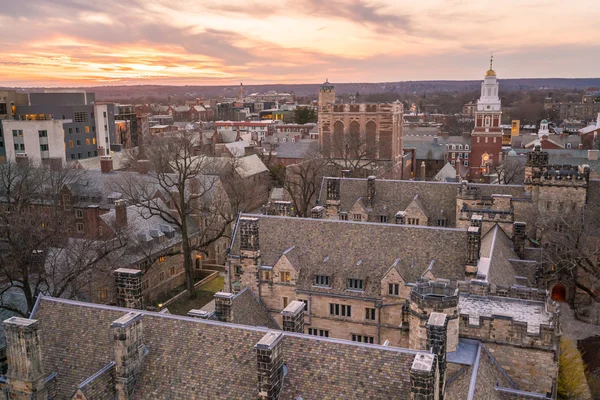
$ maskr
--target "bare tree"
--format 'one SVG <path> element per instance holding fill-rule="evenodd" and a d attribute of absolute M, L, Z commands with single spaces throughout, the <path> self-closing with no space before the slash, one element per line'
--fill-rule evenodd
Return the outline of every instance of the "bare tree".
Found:
<path fill-rule="evenodd" d="M 536 218 L 536 228 L 538 232 L 538 238 L 544 247 L 542 258 L 549 278 L 565 282 L 574 286 L 592 302 L 600 302 L 600 241 L 600 205 L 594 204 L 588 204 L 582 213 L 574 207 L 567 206 L 569 201 L 565 201 L 564 209 L 550 217 L 541 213 Z"/>
<path fill-rule="evenodd" d="M 507 156 L 502 163 L 497 164 L 492 167 L 493 172 L 497 175 L 497 184 L 521 184 L 524 182 L 525 168 L 525 157 Z"/>
<path fill-rule="evenodd" d="M 151 171 L 146 175 L 142 174 L 130 181 L 118 181 L 114 183 L 115 189 L 122 193 L 132 203 L 147 210 L 149 216 L 157 216 L 166 222 L 176 226 L 182 237 L 183 264 L 186 281 L 186 289 L 190 298 L 195 297 L 193 266 L 193 252 L 206 252 L 207 247 L 222 237 L 230 234 L 230 225 L 239 210 L 244 208 L 243 187 L 236 191 L 236 180 L 232 177 L 235 167 L 231 170 L 231 181 L 227 182 L 228 188 L 216 173 L 221 168 L 217 164 L 218 160 L 204 155 L 195 156 L 195 134 L 184 131 L 168 138 L 155 138 L 146 145 L 145 151 Z M 229 193 L 226 189 L 232 189 Z"/>
<path fill-rule="evenodd" d="M 362 168 L 366 168 L 377 163 L 376 153 L 379 146 L 377 140 L 359 132 L 350 132 L 343 133 L 333 133 L 329 142 L 324 144 L 322 151 L 323 158 L 327 159 L 328 161 L 339 165 L 344 169 L 352 171 Z"/>
<path fill-rule="evenodd" d="M 79 178 L 81 171 L 64 167 L 51 169 L 39 166 L 9 162 L 0 166 L 0 281 L 0 308 L 24 316 L 28 316 L 40 294 L 69 297 L 78 291 L 77 285 L 82 284 L 81 276 L 94 269 L 97 262 L 107 255 L 108 249 L 99 246 L 93 240 L 79 239 L 79 246 L 69 247 L 70 259 L 78 260 L 68 265 L 48 264 L 45 260 L 54 258 L 58 249 L 68 249 L 71 236 L 75 235 L 75 213 L 71 206 L 70 195 L 64 189 Z"/>
<path fill-rule="evenodd" d="M 445 118 L 443 123 L 441 127 L 441 132 L 450 136 L 460 136 L 466 133 L 470 133 L 473 129 L 474 123 L 473 119 L 463 117 L 459 115 L 449 115 L 445 117 Z"/>
<path fill-rule="evenodd" d="M 302 217 L 309 217 L 312 206 L 315 204 L 315 197 L 318 191 L 326 169 L 327 161 L 320 157 L 314 156 L 298 164 L 291 165 L 281 171 L 285 175 L 278 180 L 283 181 L 283 187 L 290 197 L 296 211 L 297 216 Z"/>

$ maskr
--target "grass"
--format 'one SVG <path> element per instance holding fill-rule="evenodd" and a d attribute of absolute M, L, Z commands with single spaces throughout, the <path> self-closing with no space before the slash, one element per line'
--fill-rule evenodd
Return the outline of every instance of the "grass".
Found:
<path fill-rule="evenodd" d="M 170 313 L 178 315 L 187 315 L 188 311 L 192 309 L 199 309 L 209 303 L 213 298 L 215 293 L 223 289 L 224 285 L 224 277 L 218 275 L 218 277 L 196 289 L 196 296 L 194 299 L 190 299 L 185 295 L 173 303 L 167 306 Z"/>

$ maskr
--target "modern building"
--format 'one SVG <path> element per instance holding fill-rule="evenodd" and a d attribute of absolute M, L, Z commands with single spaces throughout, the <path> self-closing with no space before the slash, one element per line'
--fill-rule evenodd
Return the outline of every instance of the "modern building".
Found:
<path fill-rule="evenodd" d="M 16 112 L 16 107 L 20 105 L 28 105 L 28 97 L 26 93 L 19 93 L 14 90 L 0 90 L 0 120 L 7 119 L 14 119 Z"/>
<path fill-rule="evenodd" d="M 65 162 L 65 148 L 63 124 L 63 120 L 32 120 L 28 121 L 14 120 L 0 120 L 0 163 L 7 161 L 15 161 L 17 157 L 27 157 L 29 161 L 38 164 L 49 162 L 50 159 L 56 159 L 60 160 L 61 164 Z"/>

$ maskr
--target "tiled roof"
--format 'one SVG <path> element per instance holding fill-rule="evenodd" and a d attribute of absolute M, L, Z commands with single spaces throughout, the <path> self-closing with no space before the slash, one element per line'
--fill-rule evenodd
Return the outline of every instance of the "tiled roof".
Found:
<path fill-rule="evenodd" d="M 293 142 L 289 142 L 279 143 L 278 147 L 276 148 L 277 158 L 282 158 L 301 159 L 307 157 L 311 152 L 315 153 L 318 148 L 318 141 L 314 140 L 307 140 L 305 141 Z"/>
<path fill-rule="evenodd" d="M 260 326 L 272 329 L 281 329 L 275 321 L 269 312 L 261 302 L 260 303 L 255 295 L 250 288 L 246 288 L 234 296 L 232 300 L 231 308 L 233 319 L 232 323 L 251 326 Z"/>
<path fill-rule="evenodd" d="M 300 273 L 296 289 L 343 294 L 347 294 L 347 278 L 364 279 L 364 292 L 352 292 L 352 296 L 376 298 L 381 296 L 381 279 L 394 263 L 406 282 L 416 282 L 431 264 L 433 259 L 432 272 L 435 276 L 452 280 L 464 279 L 464 258 L 466 253 L 467 239 L 466 230 L 400 225 L 258 215 L 251 215 L 259 219 L 259 236 L 262 265 L 274 265 L 287 249 L 286 256 Z M 332 287 L 327 289 L 312 286 L 315 274 L 329 275 Z M 239 231 L 234 240 L 234 254 L 239 254 Z"/>
<path fill-rule="evenodd" d="M 140 311 L 143 315 L 143 341 L 149 351 L 144 361 L 134 394 L 133 399 L 225 399 L 253 399 L 258 397 L 255 346 L 269 330 L 145 311 Z M 327 399 L 408 398 L 410 391 L 409 371 L 416 351 L 282 332 L 283 358 L 287 368 L 281 399 Z M 128 309 L 41 297 L 33 317 L 40 321 L 43 366 L 47 373 L 57 372 L 58 398 L 70 398 L 80 384 L 114 360 L 114 346 L 110 323 L 132 310 Z"/>
<path fill-rule="evenodd" d="M 515 269 L 509 260 L 519 258 L 512 250 L 513 245 L 511 240 L 497 224 L 492 228 L 482 237 L 481 244 L 481 257 L 487 259 L 489 263 L 489 267 L 485 280 L 490 283 L 502 286 L 507 287 L 517 284 Z"/>

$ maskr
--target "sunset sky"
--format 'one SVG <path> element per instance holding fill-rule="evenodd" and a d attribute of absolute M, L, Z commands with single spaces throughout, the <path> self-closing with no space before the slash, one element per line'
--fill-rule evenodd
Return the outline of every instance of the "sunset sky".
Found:
<path fill-rule="evenodd" d="M 0 23 L 3 33 L 0 43 L 0 86 L 88 86 L 112 84 L 159 84 L 316 83 L 328 78 L 333 82 L 365 82 L 452 79 L 480 79 L 488 68 L 489 53 L 494 52 L 494 66 L 500 78 L 537 77 L 600 77 L 600 7 L 596 0 L 321 0 L 224 1 L 172 0 L 22 0 L 0 0 Z"/>

